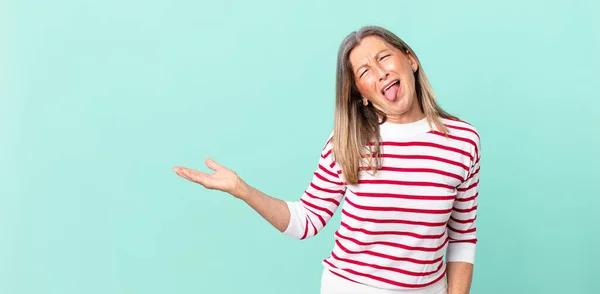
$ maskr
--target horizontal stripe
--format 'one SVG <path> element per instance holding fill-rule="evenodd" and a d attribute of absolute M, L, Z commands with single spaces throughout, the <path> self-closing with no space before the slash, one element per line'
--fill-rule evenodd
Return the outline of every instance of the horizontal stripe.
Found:
<path fill-rule="evenodd" d="M 454 189 L 454 187 L 446 184 L 437 183 L 433 182 L 413 182 L 409 181 L 389 180 L 360 180 L 359 179 L 358 184 L 375 184 L 375 185 L 379 184 L 400 185 L 409 186 L 432 187 L 437 187 L 449 189 Z"/>
<path fill-rule="evenodd" d="M 466 182 L 472 179 L 479 174 L 479 167 L 474 173 L 470 174 L 466 180 L 463 182 Z"/>
<path fill-rule="evenodd" d="M 339 185 L 340 186 L 344 184 L 341 182 L 332 181 L 326 178 L 319 174 L 320 173 L 315 172 L 314 175 L 321 180 L 325 182 L 327 182 L 335 185 Z"/>
<path fill-rule="evenodd" d="M 323 227 L 326 225 L 326 222 L 321 215 L 310 209 L 311 208 L 306 207 L 307 210 L 314 215 L 319 219 Z M 309 219 L 307 215 L 307 217 L 310 221 L 310 217 Z"/>
<path fill-rule="evenodd" d="M 331 216 L 333 216 L 333 212 L 332 212 L 326 208 L 313 204 L 309 202 L 304 199 L 301 199 L 301 202 L 310 207 L 324 212 Z"/>
<path fill-rule="evenodd" d="M 386 142 L 382 142 L 382 146 L 408 147 L 416 146 L 427 147 L 431 147 L 456 153 L 466 156 L 472 161 L 473 159 L 473 155 L 467 151 L 452 147 L 435 143 L 429 142 L 392 142 L 384 141 Z"/>
<path fill-rule="evenodd" d="M 469 219 L 465 220 L 461 220 L 454 218 L 456 217 L 451 216 L 450 219 L 451 220 L 458 223 L 465 224 L 471 223 L 475 221 L 477 217 Z"/>
<path fill-rule="evenodd" d="M 475 148 L 475 152 L 476 154 L 479 153 L 477 145 L 473 140 L 466 138 L 458 136 L 452 135 L 448 135 L 448 139 L 449 138 L 460 141 L 465 142 L 470 144 Z M 439 136 L 445 137 L 446 135 L 438 131 L 434 131 L 436 130 L 430 132 L 432 133 Z"/>
<path fill-rule="evenodd" d="M 467 230 L 462 230 L 456 229 L 448 225 L 448 229 L 454 232 L 463 234 L 467 234 L 471 233 L 476 232 L 476 228 L 472 228 Z"/>
<path fill-rule="evenodd" d="M 376 206 L 371 206 L 359 205 L 354 203 L 347 198 L 345 199 L 346 203 L 348 203 L 354 207 L 360 209 L 364 210 L 379 211 L 387 211 L 408 212 L 412 213 L 435 214 L 443 214 L 450 213 L 453 209 L 420 209 L 412 208 L 394 207 L 390 207 L 384 206 L 380 207 Z"/>
<path fill-rule="evenodd" d="M 336 190 L 326 189 L 318 186 L 313 182 L 311 182 L 310 185 L 313 188 L 320 191 L 332 194 L 344 194 L 344 191 L 342 190 Z"/>
<path fill-rule="evenodd" d="M 340 202 L 333 198 L 318 197 L 312 194 L 307 191 L 305 191 L 305 194 L 310 197 L 316 199 L 326 201 L 331 203 L 337 206 L 341 203 Z"/>
<path fill-rule="evenodd" d="M 441 262 L 436 270 L 428 272 L 423 272 L 419 273 L 392 267 L 376 265 L 377 264 L 368 263 L 355 260 L 347 258 L 343 258 L 338 256 L 332 252 L 331 255 L 336 260 L 344 262 L 373 268 L 377 269 L 390 271 L 399 273 L 412 276 L 429 276 L 434 274 L 438 272 L 444 266 Z"/>
<path fill-rule="evenodd" d="M 426 168 L 401 168 L 385 166 L 383 166 L 377 170 L 384 171 L 402 172 L 409 173 L 427 173 L 438 174 L 455 178 L 461 181 L 463 181 L 463 177 L 460 176 L 452 173 L 436 169 Z M 360 170 L 363 171 L 370 171 L 371 169 L 367 167 L 361 167 Z"/>
<path fill-rule="evenodd" d="M 428 286 L 434 284 L 440 280 L 445 276 L 445 270 L 441 273 L 440 277 L 439 277 L 432 281 L 428 283 L 421 284 L 403 283 L 376 276 L 371 274 L 365 274 L 349 268 L 345 269 L 340 269 L 357 276 L 361 276 L 366 277 L 382 282 L 396 286 L 408 288 L 419 288 Z M 334 268 L 339 269 L 328 261 L 325 259 L 325 263 Z"/>
<path fill-rule="evenodd" d="M 346 277 L 333 271 L 329 270 L 329 272 L 339 277 L 350 281 L 356 283 L 360 283 L 356 281 Z"/>
<path fill-rule="evenodd" d="M 349 189 L 349 191 L 357 196 L 364 197 L 390 198 L 404 199 L 417 200 L 442 200 L 446 201 L 455 199 L 455 196 L 442 196 L 420 195 L 413 195 L 401 194 L 377 192 L 355 192 Z"/>
<path fill-rule="evenodd" d="M 308 218 L 306 218 L 310 221 L 309 222 L 313 228 L 313 235 L 317 235 L 318 233 L 318 231 L 316 227 L 312 221 L 312 219 Z"/>
<path fill-rule="evenodd" d="M 453 240 L 449 240 L 449 243 L 469 243 L 476 244 L 478 240 L 476 239 L 459 240 L 451 239 Z"/>
<path fill-rule="evenodd" d="M 479 182 L 476 182 L 474 183 L 469 186 L 465 188 L 457 188 L 457 191 L 461 192 L 465 192 L 476 187 L 477 187 Z"/>
<path fill-rule="evenodd" d="M 301 239 L 305 239 L 307 237 L 308 231 L 308 219 L 307 217 L 306 222 L 304 233 L 302 237 L 301 238 Z"/>
<path fill-rule="evenodd" d="M 461 130 L 473 133 L 474 134 L 480 139 L 480 137 L 478 133 L 474 130 L 469 128 L 456 126 L 447 124 L 444 124 L 446 127 L 458 130 Z"/>
<path fill-rule="evenodd" d="M 350 231 L 359 232 L 368 235 L 393 235 L 406 236 L 413 237 L 419 239 L 438 239 L 443 237 L 444 233 L 436 235 L 423 235 L 410 232 L 396 231 L 373 231 L 359 228 L 355 228 L 342 221 L 340 225 Z"/>
<path fill-rule="evenodd" d="M 475 195 L 467 198 L 457 198 L 456 201 L 461 202 L 466 202 L 474 200 L 478 197 L 479 194 L 478 191 Z"/>
<path fill-rule="evenodd" d="M 339 231 L 335 231 L 335 236 L 352 242 L 358 245 L 366 246 L 373 245 L 382 245 L 409 250 L 417 251 L 430 252 L 436 252 L 442 249 L 449 240 L 447 236 L 441 245 L 437 247 L 424 247 L 410 246 L 403 244 L 395 242 L 381 241 L 375 241 L 371 242 L 361 241 L 354 238 L 342 235 Z"/>
<path fill-rule="evenodd" d="M 334 173 L 330 171 L 320 164 L 319 165 L 319 169 L 323 171 L 329 175 L 335 178 L 338 178 L 338 174 Z"/>
<path fill-rule="evenodd" d="M 463 209 L 453 208 L 452 210 L 457 212 L 464 213 L 471 212 L 477 209 L 477 205 L 472 207 L 471 207 L 467 209 Z"/>
<path fill-rule="evenodd" d="M 336 246 L 346 253 L 356 255 L 360 254 L 364 254 L 378 257 L 395 261 L 400 261 L 407 262 L 424 265 L 430 264 L 434 264 L 441 261 L 443 257 L 439 257 L 435 259 L 431 260 L 425 260 L 417 259 L 413 258 L 401 257 L 385 254 L 370 250 L 353 251 L 343 246 L 339 240 L 335 240 Z"/>
<path fill-rule="evenodd" d="M 411 220 L 393 219 L 383 219 L 365 218 L 357 216 L 348 212 L 344 209 L 342 209 L 342 214 L 343 214 L 358 221 L 375 223 L 388 224 L 403 224 L 423 226 L 430 227 L 437 227 L 444 226 L 447 224 L 444 222 L 428 222 Z"/>
<path fill-rule="evenodd" d="M 405 159 L 428 160 L 441 162 L 457 166 L 462 168 L 466 171 L 469 171 L 469 167 L 459 162 L 458 162 L 441 157 L 437 156 L 423 155 L 412 155 L 394 154 L 384 153 L 386 154 L 381 154 L 381 157 L 385 158 L 404 159 Z"/>

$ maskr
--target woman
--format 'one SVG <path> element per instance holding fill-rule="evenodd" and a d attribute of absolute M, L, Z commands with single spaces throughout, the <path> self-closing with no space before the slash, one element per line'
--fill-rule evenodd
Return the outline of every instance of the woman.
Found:
<path fill-rule="evenodd" d="M 224 191 L 244 201 L 284 234 L 300 239 L 313 237 L 326 225 L 344 198 L 340 227 L 335 234 L 335 244 L 329 257 L 325 259 L 320 293 L 443 293 L 458 294 L 469 293 L 475 253 L 475 224 L 478 196 L 480 147 L 479 136 L 475 128 L 443 111 L 436 102 L 431 87 L 414 51 L 398 37 L 383 28 L 370 26 L 351 33 L 341 44 L 338 54 L 334 129 L 322 152 L 311 183 L 298 201 L 285 201 L 268 196 L 243 181 L 235 172 L 207 158 L 206 165 L 216 173 L 207 174 L 182 167 L 173 168 L 177 174 L 206 188 Z"/>

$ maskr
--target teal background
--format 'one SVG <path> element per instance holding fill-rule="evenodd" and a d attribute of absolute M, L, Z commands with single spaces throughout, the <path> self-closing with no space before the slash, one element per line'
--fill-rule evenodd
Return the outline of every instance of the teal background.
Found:
<path fill-rule="evenodd" d="M 598 293 L 600 195 L 598 191 L 600 136 L 598 77 L 600 42 L 600 6 L 597 1 L 292 1 L 172 1 L 60 0 L 54 1 L 4 0 L 0 5 L 0 293 L 14 294 L 35 293 L 318 293 L 322 259 L 330 252 L 340 211 L 321 234 L 301 242 L 282 235 L 246 205 L 221 192 L 209 191 L 175 176 L 170 167 L 182 165 L 206 171 L 203 161 L 208 156 L 236 171 L 244 180 L 270 195 L 287 200 L 298 199 L 312 177 L 320 151 L 332 128 L 337 47 L 346 34 L 366 24 L 381 25 L 396 33 L 415 49 L 444 109 L 475 125 L 482 136 L 482 174 L 478 229 L 478 247 L 472 293 Z"/>

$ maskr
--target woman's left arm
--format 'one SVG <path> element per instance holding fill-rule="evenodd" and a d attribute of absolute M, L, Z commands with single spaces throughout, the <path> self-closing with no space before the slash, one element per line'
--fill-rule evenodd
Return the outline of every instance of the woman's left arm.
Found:
<path fill-rule="evenodd" d="M 472 278 L 473 270 L 473 264 L 466 262 L 449 262 L 447 266 L 448 288 L 448 294 L 468 294 L 470 290 Z"/>
<path fill-rule="evenodd" d="M 470 290 L 473 272 L 477 239 L 476 234 L 476 223 L 478 203 L 479 189 L 480 155 L 480 146 L 479 137 L 478 135 L 471 140 L 473 146 L 470 169 L 466 179 L 457 188 L 457 194 L 451 215 L 447 225 L 449 240 L 446 259 L 447 263 L 448 294 L 468 294 Z"/>

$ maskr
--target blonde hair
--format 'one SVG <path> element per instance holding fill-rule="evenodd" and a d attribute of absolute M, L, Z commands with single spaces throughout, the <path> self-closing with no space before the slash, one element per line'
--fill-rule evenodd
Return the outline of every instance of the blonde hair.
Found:
<path fill-rule="evenodd" d="M 445 111 L 437 104 L 434 92 L 415 53 L 407 44 L 394 34 L 384 28 L 376 26 L 367 26 L 361 28 L 357 31 L 350 33 L 343 41 L 338 50 L 336 80 L 336 95 L 333 136 L 331 140 L 333 147 L 333 152 L 336 162 L 340 165 L 346 184 L 355 184 L 359 181 L 360 165 L 362 161 L 374 174 L 381 166 L 380 149 L 381 139 L 379 135 L 380 117 L 384 123 L 386 119 L 385 114 L 373 107 L 372 102 L 364 107 L 361 95 L 354 82 L 354 74 L 349 60 L 349 56 L 352 49 L 359 45 L 362 39 L 368 36 L 378 36 L 401 51 L 413 56 L 419 65 L 415 74 L 415 85 L 418 103 L 426 117 L 429 125 L 433 124 L 443 133 L 447 135 L 448 130 L 439 118 L 458 119 Z"/>

